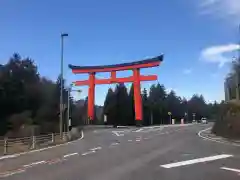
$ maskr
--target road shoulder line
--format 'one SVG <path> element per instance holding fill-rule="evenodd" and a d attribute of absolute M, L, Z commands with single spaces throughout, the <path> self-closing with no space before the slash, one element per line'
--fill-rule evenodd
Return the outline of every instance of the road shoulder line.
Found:
<path fill-rule="evenodd" d="M 212 127 L 205 129 L 198 132 L 198 136 L 203 139 L 215 142 L 220 143 L 227 145 L 237 146 L 240 147 L 240 144 L 233 143 L 226 141 L 217 140 L 206 136 L 202 135 L 202 133 L 207 131 L 211 129 Z"/>

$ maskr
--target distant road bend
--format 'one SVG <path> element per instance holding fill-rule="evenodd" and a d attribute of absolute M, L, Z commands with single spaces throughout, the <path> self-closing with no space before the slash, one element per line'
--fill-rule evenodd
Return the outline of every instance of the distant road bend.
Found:
<path fill-rule="evenodd" d="M 61 146 L 43 151 L 32 153 L 9 159 L 0 160 L 0 179 L 13 180 L 96 180 L 190 180 L 238 180 L 240 177 L 240 147 L 209 141 L 198 136 L 199 131 L 209 128 L 212 125 L 192 124 L 190 125 L 159 126 L 136 128 L 122 128 L 114 129 L 110 128 L 94 129 L 86 131 L 83 139 L 70 144 Z"/>

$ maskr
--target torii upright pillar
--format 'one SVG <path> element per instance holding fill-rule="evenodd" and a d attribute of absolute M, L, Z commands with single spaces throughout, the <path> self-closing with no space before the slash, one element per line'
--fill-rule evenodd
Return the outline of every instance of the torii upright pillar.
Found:
<path fill-rule="evenodd" d="M 136 125 L 141 125 L 142 117 L 142 106 L 141 89 L 140 82 L 143 81 L 150 81 L 157 80 L 157 76 L 155 75 L 140 75 L 140 69 L 143 68 L 147 68 L 159 66 L 161 64 L 159 63 L 163 61 L 163 55 L 162 55 L 149 59 L 144 60 L 130 63 L 126 63 L 113 65 L 99 66 L 77 66 L 69 65 L 69 67 L 72 71 L 73 73 L 78 74 L 88 73 L 89 75 L 89 79 L 87 80 L 82 80 L 74 82 L 73 83 L 77 86 L 81 86 L 85 85 L 89 86 L 88 93 L 88 116 L 89 120 L 94 120 L 94 109 L 95 89 L 95 85 L 100 84 L 104 84 L 123 83 L 127 82 L 130 83 L 132 82 L 134 86 L 134 99 L 135 115 Z M 125 77 L 117 78 L 116 76 L 116 72 L 119 71 L 123 71 L 126 70 L 131 70 L 133 71 L 133 75 L 129 77 Z M 97 79 L 95 78 L 95 74 L 99 72 L 110 72 L 111 74 L 110 78 L 106 79 Z"/>
<path fill-rule="evenodd" d="M 95 73 L 93 72 L 94 73 L 89 73 L 89 82 L 88 97 L 88 116 L 89 120 L 93 120 L 94 118 L 94 110 L 95 94 Z"/>

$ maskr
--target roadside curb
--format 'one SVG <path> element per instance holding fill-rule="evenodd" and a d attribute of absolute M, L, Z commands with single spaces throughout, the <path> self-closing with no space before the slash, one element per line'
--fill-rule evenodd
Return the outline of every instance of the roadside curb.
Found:
<path fill-rule="evenodd" d="M 240 143 L 236 142 L 232 142 L 227 139 L 226 139 L 222 137 L 213 135 L 217 138 L 213 138 L 208 135 L 209 134 L 214 135 L 210 133 L 207 133 L 207 131 L 209 131 L 212 127 L 209 128 L 205 129 L 198 132 L 198 136 L 203 139 L 215 142 L 220 143 L 227 145 L 230 145 L 240 147 Z M 204 134 L 205 132 L 205 136 Z"/>
<path fill-rule="evenodd" d="M 75 140 L 67 142 L 62 144 L 58 144 L 56 145 L 43 148 L 29 151 L 18 153 L 12 154 L 10 155 L 0 156 L 0 161 L 6 159 L 8 159 L 18 157 L 22 155 L 28 154 L 36 152 L 40 152 L 45 150 L 54 148 L 62 146 L 71 144 L 83 139 L 84 138 L 84 134 L 82 129 L 81 132 L 81 137 Z"/>

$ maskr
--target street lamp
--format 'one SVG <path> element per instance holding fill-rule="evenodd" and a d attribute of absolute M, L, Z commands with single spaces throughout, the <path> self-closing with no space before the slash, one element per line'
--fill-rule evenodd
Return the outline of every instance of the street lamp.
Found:
<path fill-rule="evenodd" d="M 63 116 L 63 58 L 64 42 L 64 37 L 66 37 L 69 35 L 65 33 L 62 33 L 61 36 L 61 67 L 60 72 L 61 70 L 60 81 L 60 87 L 61 85 L 60 90 L 60 121 L 59 125 L 60 131 L 60 137 L 62 137 Z"/>

